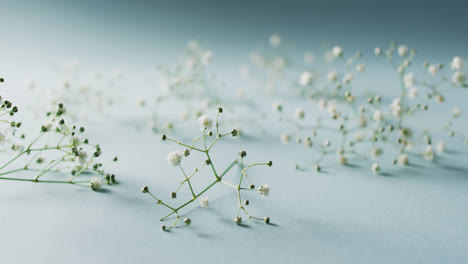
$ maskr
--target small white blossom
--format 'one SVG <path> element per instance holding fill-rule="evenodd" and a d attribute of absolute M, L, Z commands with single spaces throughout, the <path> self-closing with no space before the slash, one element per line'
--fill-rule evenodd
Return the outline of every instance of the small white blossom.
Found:
<path fill-rule="evenodd" d="M 14 151 L 21 152 L 24 150 L 24 146 L 23 146 L 19 144 L 15 144 L 12 146 L 12 150 Z"/>
<path fill-rule="evenodd" d="M 375 110 L 374 115 L 373 113 L 373 118 L 375 121 L 379 121 L 379 122 L 383 120 L 383 113 L 379 110 Z"/>
<path fill-rule="evenodd" d="M 407 154 L 400 154 L 398 158 L 398 161 L 400 165 L 408 165 L 409 161 L 409 158 Z"/>
<path fill-rule="evenodd" d="M 453 109 L 453 117 L 456 118 L 460 116 L 461 114 L 461 109 L 457 107 Z"/>
<path fill-rule="evenodd" d="M 212 127 L 212 119 L 209 117 L 205 115 L 202 115 L 199 119 L 200 130 L 203 131 Z"/>
<path fill-rule="evenodd" d="M 314 74 L 309 72 L 303 72 L 300 77 L 299 79 L 299 83 L 301 86 L 305 86 L 309 85 L 314 76 Z"/>
<path fill-rule="evenodd" d="M 258 188 L 258 192 L 263 196 L 269 196 L 270 189 L 269 185 L 265 184 L 263 185 L 262 185 Z"/>
<path fill-rule="evenodd" d="M 142 107 L 144 107 L 146 104 L 146 102 L 144 98 L 140 97 L 139 99 L 138 97 L 136 104 L 137 102 L 137 106 Z"/>
<path fill-rule="evenodd" d="M 200 201 L 200 206 L 204 208 L 207 208 L 209 206 L 209 202 L 208 197 L 204 197 L 206 198 L 202 198 Z"/>
<path fill-rule="evenodd" d="M 327 101 L 325 99 L 321 98 L 317 103 L 317 104 L 319 108 L 319 109 L 324 110 L 326 109 L 327 105 Z"/>
<path fill-rule="evenodd" d="M 92 177 L 94 178 L 91 178 L 89 182 L 90 186 L 91 189 L 95 191 L 100 189 L 101 187 L 101 183 L 99 179 L 96 177 Z"/>
<path fill-rule="evenodd" d="M 285 144 L 289 143 L 291 139 L 290 135 L 285 133 L 281 135 L 281 142 Z"/>
<path fill-rule="evenodd" d="M 281 38 L 280 35 L 276 34 L 272 34 L 269 39 L 269 44 L 270 42 L 271 47 L 277 47 L 279 46 L 281 42 Z"/>
<path fill-rule="evenodd" d="M 338 72 L 334 71 L 332 71 L 327 74 L 327 79 L 332 82 L 336 81 L 338 78 Z"/>
<path fill-rule="evenodd" d="M 432 161 L 434 159 L 435 155 L 435 154 L 431 146 L 427 146 L 426 149 L 423 154 L 424 158 L 428 161 Z"/>
<path fill-rule="evenodd" d="M 436 74 L 438 71 L 438 67 L 436 65 L 432 64 L 428 66 L 428 72 L 432 75 L 436 75 Z"/>
<path fill-rule="evenodd" d="M 372 165 L 372 171 L 377 174 L 378 173 L 380 172 L 380 168 L 379 164 L 375 163 Z"/>
<path fill-rule="evenodd" d="M 295 112 L 295 114 L 296 118 L 302 120 L 300 119 L 304 119 L 305 115 L 305 113 L 301 108 L 297 108 Z"/>
<path fill-rule="evenodd" d="M 347 164 L 347 160 L 346 157 L 345 157 L 342 155 L 338 155 L 338 160 L 341 165 L 343 165 Z"/>
<path fill-rule="evenodd" d="M 378 157 L 382 155 L 383 153 L 383 149 L 379 147 L 374 147 L 373 149 L 372 147 L 371 154 L 374 157 Z"/>
<path fill-rule="evenodd" d="M 273 107 L 273 110 L 278 111 L 282 111 L 283 107 L 283 103 L 280 101 L 278 101 L 274 103 L 272 107 Z"/>
<path fill-rule="evenodd" d="M 398 48 L 398 52 L 399 56 L 405 56 L 408 52 L 408 47 L 405 45 L 399 45 Z"/>
<path fill-rule="evenodd" d="M 414 87 L 413 87 L 409 89 L 408 94 L 411 99 L 415 99 L 418 95 L 418 88 Z"/>
<path fill-rule="evenodd" d="M 439 141 L 437 145 L 437 150 L 440 154 L 441 153 L 445 152 L 446 148 L 446 145 L 444 141 Z"/>
<path fill-rule="evenodd" d="M 343 49 L 339 46 L 334 46 L 332 50 L 332 52 L 333 56 L 337 57 L 341 57 L 343 53 Z"/>
<path fill-rule="evenodd" d="M 375 55 L 381 55 L 382 53 L 382 49 L 378 47 L 377 46 L 374 50 Z"/>
<path fill-rule="evenodd" d="M 358 64 L 356 67 L 356 71 L 359 72 L 364 72 L 365 70 L 365 65 L 363 64 Z"/>
<path fill-rule="evenodd" d="M 441 95 L 436 95 L 435 98 L 438 103 L 443 103 L 445 100 L 445 98 Z"/>
<path fill-rule="evenodd" d="M 464 62 L 462 58 L 457 56 L 456 56 L 452 59 L 451 64 L 451 68 L 454 70 L 461 70 L 463 68 Z"/>
<path fill-rule="evenodd" d="M 343 78 L 343 83 L 350 83 L 353 79 L 353 75 L 350 73 L 346 73 Z"/>
<path fill-rule="evenodd" d="M 390 106 L 390 107 L 392 110 L 393 115 L 399 117 L 401 116 L 403 112 L 403 108 L 401 103 L 401 99 L 399 98 L 395 98 Z"/>
<path fill-rule="evenodd" d="M 181 162 L 183 156 L 183 152 L 179 151 L 172 151 L 174 152 L 170 152 L 167 157 L 167 161 L 168 161 L 170 165 L 174 166 L 178 166 Z"/>
<path fill-rule="evenodd" d="M 72 136 L 70 139 L 70 144 L 73 146 L 77 146 L 81 144 L 81 140 L 80 138 L 76 136 Z"/>
<path fill-rule="evenodd" d="M 362 141 L 364 137 L 364 135 L 363 134 L 359 132 L 359 134 L 358 132 L 355 136 L 355 141 L 358 142 Z"/>
<path fill-rule="evenodd" d="M 464 73 L 460 71 L 455 71 L 457 72 L 454 72 L 451 79 L 453 83 L 457 85 L 461 85 L 465 83 L 466 77 Z"/>
<path fill-rule="evenodd" d="M 407 73 L 404 77 L 404 84 L 406 88 L 410 88 L 415 84 L 415 80 L 414 75 L 411 71 L 410 73 Z"/>
<path fill-rule="evenodd" d="M 209 50 L 204 52 L 203 53 L 201 57 L 201 61 L 203 65 L 208 65 L 212 60 L 213 56 L 213 52 Z"/>
<path fill-rule="evenodd" d="M 83 150 L 79 150 L 78 153 L 78 160 L 81 165 L 83 165 L 87 163 L 88 154 Z"/>

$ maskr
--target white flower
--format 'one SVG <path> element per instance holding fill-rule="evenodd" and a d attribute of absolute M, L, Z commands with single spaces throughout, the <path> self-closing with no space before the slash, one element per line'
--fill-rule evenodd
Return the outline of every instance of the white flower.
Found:
<path fill-rule="evenodd" d="M 338 155 L 338 160 L 341 165 L 343 165 L 347 164 L 347 160 L 346 157 L 345 157 L 342 155 Z"/>
<path fill-rule="evenodd" d="M 365 65 L 363 64 L 358 64 L 356 67 L 356 71 L 360 72 L 364 72 L 365 70 Z"/>
<path fill-rule="evenodd" d="M 409 161 L 409 158 L 407 154 L 400 154 L 398 158 L 398 161 L 400 165 L 408 165 Z"/>
<path fill-rule="evenodd" d="M 338 73 L 336 71 L 332 71 L 327 74 L 327 79 L 331 82 L 333 82 L 337 80 L 338 78 Z"/>
<path fill-rule="evenodd" d="M 203 53 L 201 57 L 201 61 L 203 65 L 208 65 L 212 60 L 213 56 L 213 52 L 209 50 L 204 52 Z"/>
<path fill-rule="evenodd" d="M 444 141 L 439 141 L 437 145 L 437 150 L 440 154 L 441 153 L 445 152 L 446 148 L 446 145 Z"/>
<path fill-rule="evenodd" d="M 373 117 L 375 121 L 379 121 L 379 122 L 383 120 L 383 114 L 380 110 L 376 110 L 373 115 Z"/>
<path fill-rule="evenodd" d="M 460 116 L 461 114 L 461 109 L 457 107 L 453 109 L 453 117 L 455 118 Z"/>
<path fill-rule="evenodd" d="M 459 85 L 464 84 L 466 77 L 464 73 L 460 71 L 457 71 L 453 73 L 452 78 L 453 79 L 451 79 L 454 84 Z"/>
<path fill-rule="evenodd" d="M 280 101 L 278 101 L 274 103 L 273 106 L 273 110 L 278 111 L 282 111 L 283 107 L 283 103 Z"/>
<path fill-rule="evenodd" d="M 339 114 L 337 107 L 337 105 L 336 101 L 329 101 L 327 104 L 327 110 L 330 115 L 334 116 L 338 116 Z"/>
<path fill-rule="evenodd" d="M 305 115 L 305 113 L 301 108 L 297 108 L 295 112 L 295 115 L 297 119 L 304 119 Z"/>
<path fill-rule="evenodd" d="M 372 156 L 374 157 L 378 157 L 382 155 L 383 153 L 383 149 L 379 147 L 374 147 L 376 148 L 372 148 L 371 153 Z"/>
<path fill-rule="evenodd" d="M 319 109 L 324 110 L 326 109 L 327 105 L 327 101 L 325 99 L 321 98 L 317 103 L 317 104 L 319 108 Z"/>
<path fill-rule="evenodd" d="M 137 106 L 142 107 L 144 107 L 146 103 L 144 98 L 141 97 L 137 99 Z"/>
<path fill-rule="evenodd" d="M 326 147 L 329 147 L 331 144 L 330 140 L 326 139 L 328 140 L 325 140 L 323 144 L 325 148 Z"/>
<path fill-rule="evenodd" d="M 263 185 L 258 188 L 258 192 L 263 196 L 269 196 L 270 189 L 269 185 L 265 184 Z"/>
<path fill-rule="evenodd" d="M 343 49 L 339 46 L 334 46 L 332 50 L 332 52 L 333 56 L 337 57 L 341 57 L 343 53 Z"/>
<path fill-rule="evenodd" d="M 209 117 L 205 115 L 203 115 L 198 119 L 201 131 L 203 131 L 212 127 L 212 119 Z"/>
<path fill-rule="evenodd" d="M 272 34 L 269 39 L 269 42 L 272 47 L 277 47 L 279 46 L 281 42 L 281 38 L 280 35 L 276 34 Z"/>
<path fill-rule="evenodd" d="M 437 95 L 435 98 L 438 103 L 443 103 L 445 100 L 445 98 L 441 95 Z"/>
<path fill-rule="evenodd" d="M 364 135 L 363 134 L 359 132 L 359 134 L 358 132 L 355 136 L 355 141 L 358 142 L 362 141 L 364 137 Z"/>
<path fill-rule="evenodd" d="M 410 73 L 407 73 L 404 77 L 403 82 L 404 80 L 404 84 L 406 88 L 410 88 L 414 85 L 415 81 L 414 75 L 411 71 Z"/>
<path fill-rule="evenodd" d="M 15 144 L 12 146 L 12 150 L 14 151 L 21 152 L 24 150 L 24 146 L 23 146 L 19 144 Z"/>
<path fill-rule="evenodd" d="M 414 87 L 410 89 L 409 88 L 408 94 L 411 99 L 415 99 L 418 95 L 418 88 Z"/>
<path fill-rule="evenodd" d="M 378 173 L 380 172 L 380 168 L 379 164 L 375 163 L 372 165 L 372 171 L 377 174 Z"/>
<path fill-rule="evenodd" d="M 390 107 L 392 110 L 393 115 L 398 117 L 402 115 L 403 111 L 402 105 L 401 103 L 401 99 L 399 98 L 395 98 L 390 106 Z"/>
<path fill-rule="evenodd" d="M 432 64 L 428 66 L 428 71 L 431 75 L 435 75 L 438 71 L 438 67 L 436 65 Z"/>
<path fill-rule="evenodd" d="M 79 149 L 78 154 L 79 163 L 83 165 L 83 164 L 87 163 L 87 159 L 88 155 L 84 150 L 80 150 Z"/>
<path fill-rule="evenodd" d="M 434 159 L 435 155 L 435 154 L 431 146 L 427 146 L 426 149 L 423 154 L 424 158 L 428 161 L 432 161 Z"/>
<path fill-rule="evenodd" d="M 181 162 L 181 160 L 183 156 L 183 152 L 179 151 L 172 151 L 174 152 L 170 152 L 167 157 L 167 161 L 168 161 L 170 165 L 174 166 L 178 166 Z"/>
<path fill-rule="evenodd" d="M 343 83 L 350 83 L 353 79 L 353 75 L 350 73 L 346 73 L 343 78 Z"/>
<path fill-rule="evenodd" d="M 462 58 L 457 56 L 455 56 L 452 60 L 451 64 L 451 68 L 454 70 L 459 70 L 463 68 L 464 62 Z"/>
<path fill-rule="evenodd" d="M 289 143 L 291 139 L 290 135 L 285 133 L 281 135 L 281 142 L 285 144 Z"/>
<path fill-rule="evenodd" d="M 367 120 L 364 116 L 360 115 L 359 118 L 359 124 L 362 128 L 363 127 L 367 124 Z"/>
<path fill-rule="evenodd" d="M 89 182 L 90 186 L 91 189 L 95 191 L 100 189 L 101 188 L 101 184 L 100 180 L 96 177 L 92 177 Z"/>
<path fill-rule="evenodd" d="M 81 144 L 81 140 L 80 138 L 76 136 L 72 136 L 70 139 L 70 144 L 73 146 L 77 146 Z"/>
<path fill-rule="evenodd" d="M 411 151 L 414 147 L 414 144 L 412 142 L 408 142 L 405 147 L 405 148 L 407 151 Z"/>
<path fill-rule="evenodd" d="M 299 79 L 299 83 L 301 86 L 305 86 L 309 85 L 314 76 L 314 74 L 309 72 L 303 72 L 300 77 Z"/>
<path fill-rule="evenodd" d="M 209 206 L 209 202 L 208 197 L 204 197 L 206 198 L 202 198 L 200 201 L 200 206 L 204 208 L 207 208 Z"/>
<path fill-rule="evenodd" d="M 374 50 L 375 55 L 381 55 L 382 53 L 382 49 L 378 47 L 377 46 Z"/>
<path fill-rule="evenodd" d="M 405 45 L 399 45 L 398 48 L 398 54 L 401 56 L 405 56 L 408 52 L 408 47 Z"/>

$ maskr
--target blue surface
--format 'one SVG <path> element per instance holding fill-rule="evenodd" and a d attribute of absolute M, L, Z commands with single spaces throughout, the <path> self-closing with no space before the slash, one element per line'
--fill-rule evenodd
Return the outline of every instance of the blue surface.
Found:
<path fill-rule="evenodd" d="M 324 10 L 335 15 L 319 17 L 302 13 L 302 20 L 295 20 L 298 9 L 322 13 L 323 8 L 269 8 L 266 4 L 250 8 L 225 8 L 219 14 L 209 8 L 211 16 L 204 16 L 204 8 L 188 16 L 177 12 L 181 8 L 151 8 L 123 3 L 94 6 L 94 1 L 83 5 L 50 3 L 36 4 L 7 1 L 3 4 L 1 29 L 0 74 L 7 80 L 1 91 L 2 95 L 23 106 L 21 116 L 35 125 L 41 124 L 30 110 L 37 99 L 28 94 L 24 82 L 31 78 L 45 86 L 56 84 L 56 77 L 50 70 L 55 63 L 62 63 L 76 57 L 83 62 L 85 73 L 122 68 L 129 90 L 122 105 L 91 116 L 86 124 L 88 138 L 101 144 L 105 157 L 119 156 L 119 162 L 108 169 L 116 173 L 119 184 L 99 193 L 76 186 L 0 181 L 0 263 L 7 263 L 220 263 L 468 263 L 468 193 L 466 189 L 468 182 L 467 147 L 455 140 L 445 138 L 449 151 L 432 164 L 416 159 L 412 165 L 404 168 L 391 166 L 391 159 L 381 164 L 385 175 L 373 175 L 368 163 L 352 160 L 353 167 L 337 166 L 334 158 L 325 161 L 323 173 L 296 171 L 293 164 L 309 162 L 311 153 L 301 145 L 282 145 L 279 134 L 291 129 L 276 123 L 270 112 L 272 102 L 282 97 L 291 115 L 297 105 L 311 113 L 307 102 L 293 97 L 255 95 L 251 97 L 269 117 L 257 126 L 244 127 L 248 138 L 228 139 L 217 146 L 213 159 L 221 170 L 234 159 L 241 148 L 247 150 L 249 162 L 274 161 L 273 168 L 259 167 L 252 170 L 251 176 L 256 185 L 267 183 L 272 189 L 269 197 L 252 196 L 250 209 L 254 214 L 271 216 L 272 225 L 248 221 L 241 227 L 232 223 L 237 211 L 236 193 L 228 186 L 220 186 L 209 191 L 210 208 L 200 208 L 197 203 L 184 212 L 193 219 L 190 226 L 162 233 L 159 219 L 169 212 L 139 190 L 147 184 L 154 194 L 167 200 L 178 183 L 179 171 L 167 164 L 166 154 L 179 148 L 174 144 L 161 142 L 158 136 L 135 128 L 144 124 L 146 117 L 135 105 L 136 98 L 153 95 L 153 69 L 157 63 L 172 63 L 187 40 L 196 37 L 206 40 L 215 53 L 214 68 L 231 87 L 239 87 L 238 69 L 248 58 L 248 52 L 272 32 L 283 33 L 297 44 L 297 53 L 319 47 L 324 39 L 341 44 L 346 51 L 362 49 L 366 54 L 368 83 L 391 95 L 396 82 L 393 75 L 380 78 L 386 72 L 370 55 L 374 46 L 384 46 L 392 39 L 406 40 L 408 45 L 420 48 L 422 57 L 435 61 L 449 61 L 453 55 L 466 56 L 465 37 L 458 29 L 466 25 L 466 17 L 457 13 L 464 8 L 442 9 L 443 16 L 434 18 L 441 10 L 432 4 L 429 13 L 410 14 L 392 26 L 398 15 L 386 17 L 384 25 L 364 18 L 359 22 L 344 4 L 336 14 L 333 8 Z M 459 105 L 465 113 L 467 90 L 453 93 L 434 115 L 428 116 L 424 122 L 443 121 L 442 113 L 451 111 L 448 106 Z M 189 140 L 200 135 L 197 122 L 193 120 L 177 127 L 177 137 Z M 189 172 L 200 160 L 192 156 L 183 163 Z M 372 19 L 380 15 L 364 8 L 355 8 L 363 14 L 372 13 Z M 467 129 L 468 123 L 463 115 L 462 129 Z M 226 133 L 234 127 L 223 124 Z M 195 188 L 201 188 L 202 173 Z M 259 21 L 257 29 L 249 21 Z M 431 32 L 423 36 L 414 32 Z M 282 9 L 289 15 L 282 18 Z M 431 22 L 421 18 L 431 16 Z M 313 22 L 305 17 L 317 18 Z"/>

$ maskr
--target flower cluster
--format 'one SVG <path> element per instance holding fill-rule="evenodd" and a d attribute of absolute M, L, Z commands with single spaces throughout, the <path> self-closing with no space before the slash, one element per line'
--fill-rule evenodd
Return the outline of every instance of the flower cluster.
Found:
<path fill-rule="evenodd" d="M 31 80 L 27 84 L 28 88 L 38 96 L 39 100 L 35 106 L 40 109 L 31 109 L 35 112 L 51 111 L 55 110 L 56 105 L 60 103 L 67 105 L 68 110 L 65 117 L 73 121 L 86 121 L 98 112 L 103 112 L 115 105 L 119 104 L 124 100 L 122 95 L 127 89 L 124 80 L 124 75 L 118 70 L 109 73 L 97 72 L 89 74 L 80 69 L 80 64 L 76 59 L 58 67 L 55 70 L 58 80 L 56 85 L 44 84 L 40 82 Z"/>
<path fill-rule="evenodd" d="M 374 52 L 376 56 L 385 58 L 393 68 L 400 83 L 399 94 L 395 96 L 371 89 L 365 93 L 353 87 L 355 77 L 364 73 L 367 67 L 358 60 L 363 56 L 360 51 L 348 57 L 341 46 L 336 46 L 327 51 L 325 57 L 332 61 L 332 67 L 326 75 L 326 79 L 312 82 L 313 74 L 308 70 L 299 75 L 297 83 L 302 89 L 302 94 L 307 96 L 318 111 L 314 111 L 315 123 L 305 119 L 308 114 L 301 108 L 289 111 L 291 115 L 285 113 L 286 109 L 282 102 L 276 102 L 273 106 L 274 111 L 280 114 L 280 120 L 287 122 L 296 130 L 292 133 L 281 134 L 281 141 L 288 144 L 296 134 L 296 141 L 317 152 L 318 156 L 312 163 L 317 171 L 321 171 L 321 161 L 328 156 L 335 156 L 339 164 L 345 165 L 349 163 L 348 157 L 357 157 L 369 161 L 371 170 L 375 173 L 381 172 L 380 160 L 384 157 L 384 152 L 393 156 L 393 164 L 408 165 L 411 159 L 420 157 L 428 161 L 434 161 L 437 155 L 443 153 L 446 147 L 440 132 L 444 130 L 452 137 L 457 136 L 468 143 L 468 138 L 460 131 L 456 131 L 454 124 L 461 114 L 460 108 L 456 107 L 449 115 L 449 121 L 439 129 L 426 126 L 418 121 L 424 113 L 430 113 L 431 105 L 445 103 L 445 91 L 459 87 L 467 87 L 464 68 L 464 60 L 459 57 L 454 57 L 448 70 L 443 64 L 424 63 L 419 79 L 413 62 L 417 51 L 406 46 L 392 43 L 388 49 L 376 48 Z M 434 144 L 436 138 L 441 139 Z M 304 167 L 296 165 L 297 169 Z"/>
<path fill-rule="evenodd" d="M 147 98 L 141 97 L 137 99 L 137 104 L 140 108 L 145 110 L 144 114 L 149 115 L 147 125 L 152 133 L 159 134 L 163 133 L 170 134 L 174 134 L 178 125 L 193 118 L 199 118 L 206 110 L 216 106 L 222 105 L 225 111 L 229 113 L 241 110 L 246 109 L 250 112 L 257 105 L 248 98 L 243 90 L 239 90 L 237 94 L 233 96 L 226 96 L 232 89 L 228 88 L 224 82 L 220 81 L 211 69 L 211 65 L 214 58 L 214 54 L 211 50 L 204 48 L 197 40 L 190 40 L 183 51 L 178 62 L 174 65 L 160 65 L 157 67 L 158 73 L 158 89 L 154 91 L 155 96 Z M 251 121 L 235 117 L 231 114 L 229 122 L 241 125 Z M 165 109 L 170 106 L 175 109 L 169 115 Z M 178 107 L 172 107 L 176 103 Z"/>
<path fill-rule="evenodd" d="M 162 225 L 162 230 L 169 230 L 177 226 L 178 221 L 182 218 L 181 210 L 196 201 L 199 201 L 201 207 L 209 207 L 209 202 L 208 197 L 203 196 L 212 188 L 218 184 L 223 184 L 231 187 L 236 191 L 238 198 L 238 210 L 233 222 L 240 225 L 242 221 L 241 213 L 243 213 L 250 219 L 260 220 L 266 223 L 270 223 L 270 217 L 265 217 L 261 218 L 252 215 L 246 210 L 251 201 L 243 199 L 242 193 L 246 191 L 257 191 L 261 196 L 269 196 L 270 187 L 266 184 L 262 185 L 258 188 L 251 182 L 248 174 L 248 170 L 253 167 L 263 165 L 271 167 L 273 162 L 245 164 L 245 158 L 247 154 L 244 150 L 239 152 L 240 159 L 234 160 L 226 169 L 221 172 L 215 165 L 210 154 L 212 149 L 219 140 L 228 136 L 237 137 L 238 131 L 234 129 L 227 133 L 220 133 L 219 128 L 219 115 L 223 112 L 223 108 L 218 108 L 217 116 L 215 121 L 210 117 L 203 115 L 199 118 L 199 122 L 201 133 L 201 137 L 194 139 L 192 144 L 185 144 L 181 142 L 170 138 L 166 134 L 162 135 L 162 140 L 167 141 L 171 141 L 184 148 L 183 150 L 178 150 L 168 153 L 167 160 L 170 165 L 180 169 L 183 177 L 178 188 L 169 194 L 172 199 L 178 198 L 178 193 L 183 186 L 187 186 L 191 197 L 188 201 L 182 203 L 178 206 L 172 206 L 158 198 L 150 191 L 148 186 L 142 187 L 142 192 L 148 194 L 156 200 L 158 204 L 163 206 L 170 210 L 169 214 L 161 219 L 162 222 L 174 215 L 175 220 L 171 226 Z M 192 155 L 192 153 L 198 153 L 205 157 L 205 161 L 191 173 L 186 172 L 182 165 L 182 161 Z M 192 185 L 196 175 L 207 167 L 213 179 L 210 184 L 201 190 L 196 190 Z M 226 178 L 227 175 L 235 165 L 240 166 L 240 175 L 235 179 L 235 183 L 229 182 Z M 184 216 L 183 221 L 188 226 L 192 220 Z"/>
<path fill-rule="evenodd" d="M 100 189 L 103 183 L 110 184 L 116 184 L 115 174 L 106 173 L 103 168 L 103 164 L 97 161 L 102 152 L 100 145 L 90 146 L 88 139 L 81 137 L 85 131 L 84 127 L 69 126 L 62 117 L 67 112 L 64 104 L 59 104 L 55 111 L 47 113 L 49 120 L 42 125 L 36 137 L 28 141 L 28 137 L 24 134 L 18 134 L 21 123 L 3 119 L 1 121 L 10 125 L 6 128 L 0 130 L 0 145 L 4 147 L 8 156 L 8 160 L 0 166 L 0 180 L 8 180 L 53 183 L 64 183 L 90 187 L 93 191 Z M 19 109 L 11 103 L 2 99 L 0 116 L 13 116 Z M 24 175 L 32 175 L 29 177 L 7 177 L 7 175 L 19 174 Z M 55 175 L 54 179 L 44 180 L 45 175 Z M 64 172 L 67 172 L 70 176 L 64 179 Z M 117 156 L 112 161 L 117 162 Z"/>

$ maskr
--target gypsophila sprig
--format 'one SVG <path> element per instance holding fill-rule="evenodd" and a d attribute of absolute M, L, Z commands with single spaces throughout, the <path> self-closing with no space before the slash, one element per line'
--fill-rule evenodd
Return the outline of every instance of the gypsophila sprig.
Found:
<path fill-rule="evenodd" d="M 270 187 L 266 184 L 261 185 L 257 190 L 251 181 L 251 177 L 248 173 L 250 168 L 258 166 L 266 166 L 271 167 L 273 163 L 270 161 L 263 163 L 256 163 L 246 164 L 245 159 L 248 153 L 242 149 L 239 153 L 239 157 L 234 160 L 228 167 L 221 171 L 215 165 L 210 152 L 215 145 L 223 139 L 227 137 L 237 137 L 237 131 L 236 129 L 226 133 L 221 133 L 219 127 L 219 117 L 223 112 L 223 108 L 218 108 L 218 112 L 216 117 L 214 131 L 209 130 L 213 127 L 213 118 L 204 115 L 199 118 L 199 123 L 201 131 L 201 137 L 194 139 L 191 144 L 186 144 L 171 138 L 166 135 L 162 135 L 162 140 L 172 142 L 185 149 L 183 150 L 177 150 L 169 153 L 167 159 L 170 165 L 178 168 L 183 176 L 179 186 L 175 191 L 171 192 L 170 198 L 175 199 L 178 197 L 177 193 L 185 187 L 190 193 L 191 198 L 177 206 L 174 206 L 158 198 L 150 190 L 148 186 L 142 187 L 142 192 L 147 194 L 156 200 L 157 204 L 164 206 L 171 212 L 160 220 L 163 221 L 173 218 L 174 222 L 170 225 L 162 225 L 162 230 L 166 231 L 176 227 L 183 214 L 180 212 L 187 207 L 198 200 L 200 207 L 205 208 L 210 206 L 209 198 L 207 197 L 208 191 L 219 184 L 223 184 L 233 188 L 238 198 L 237 213 L 233 219 L 235 224 L 242 224 L 242 219 L 241 214 L 245 214 L 246 218 L 263 221 L 270 224 L 270 217 L 257 217 L 248 212 L 246 206 L 252 203 L 248 200 L 244 199 L 242 193 L 256 191 L 263 197 L 268 196 L 270 192 Z M 200 190 L 195 189 L 192 184 L 196 177 L 203 169 L 209 170 L 213 180 L 205 187 Z M 184 159 L 190 158 L 193 154 L 198 154 L 205 158 L 205 162 L 198 167 L 194 169 L 192 173 L 187 173 L 183 166 Z M 228 181 L 225 176 L 236 166 L 240 166 L 240 172 L 234 183 Z M 183 222 L 187 225 L 192 224 L 192 219 L 184 217 Z"/>
<path fill-rule="evenodd" d="M 291 143 L 292 136 L 296 136 L 296 143 L 302 143 L 305 147 L 317 152 L 317 157 L 310 164 L 319 172 L 322 168 L 321 163 L 327 156 L 334 156 L 339 164 L 348 166 L 351 157 L 367 160 L 372 171 L 377 174 L 387 163 L 383 158 L 393 154 L 393 164 L 406 165 L 411 164 L 411 160 L 421 158 L 429 162 L 436 162 L 437 155 L 441 155 L 446 146 L 440 139 L 437 147 L 433 145 L 434 138 L 439 137 L 441 130 L 421 123 L 418 119 L 422 115 L 431 111 L 432 105 L 445 103 L 445 93 L 450 89 L 466 88 L 466 74 L 464 70 L 464 60 L 457 56 L 452 59 L 449 68 L 439 63 L 424 63 L 422 70 L 418 70 L 413 62 L 417 51 L 405 45 L 393 42 L 388 49 L 376 48 L 374 52 L 376 56 L 385 58 L 393 68 L 395 78 L 400 82 L 399 95 L 392 98 L 385 98 L 384 94 L 372 89 L 364 96 L 355 90 L 355 79 L 366 74 L 366 66 L 360 61 L 362 53 L 358 52 L 351 56 L 341 46 L 335 46 L 327 52 L 331 68 L 324 79 L 319 78 L 314 82 L 310 82 L 310 75 L 303 71 L 298 82 L 303 92 L 319 111 L 313 111 L 315 121 L 307 120 L 308 113 L 302 108 L 287 107 L 282 103 L 273 103 L 274 112 L 280 116 L 280 121 L 290 123 L 295 132 L 282 133 L 280 139 L 285 144 Z M 462 130 L 454 128 L 462 111 L 457 107 L 448 115 L 448 122 L 441 128 L 451 137 L 457 137 L 468 143 L 468 138 Z M 296 164 L 295 169 L 308 167 Z"/>
<path fill-rule="evenodd" d="M 8 157 L 7 161 L 0 166 L 0 180 L 26 181 L 40 183 L 62 183 L 88 187 L 95 191 L 101 189 L 102 184 L 116 184 L 115 174 L 106 173 L 102 164 L 98 160 L 102 152 L 100 145 L 90 146 L 88 139 L 82 137 L 86 128 L 70 125 L 62 118 L 67 109 L 60 103 L 54 112 L 47 113 L 49 120 L 42 125 L 38 131 L 38 136 L 31 140 L 23 134 L 18 137 L 18 130 L 21 123 L 3 119 L 1 121 L 10 125 L 0 132 L 0 142 L 2 146 L 10 145 L 11 147 L 7 149 Z M 1 116 L 14 116 L 18 108 L 6 100 L 1 102 Z M 48 180 L 44 177 L 55 175 Z M 22 175 L 14 178 L 13 175 Z M 114 162 L 118 160 L 115 156 Z"/>

